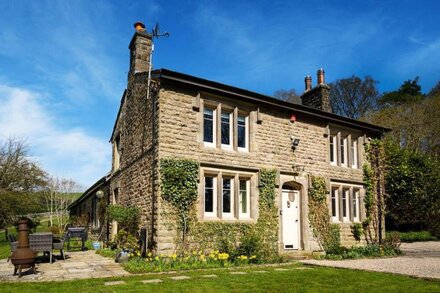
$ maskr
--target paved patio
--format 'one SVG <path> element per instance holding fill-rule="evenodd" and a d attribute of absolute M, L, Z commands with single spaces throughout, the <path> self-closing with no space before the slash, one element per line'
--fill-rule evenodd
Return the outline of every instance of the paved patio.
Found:
<path fill-rule="evenodd" d="M 405 255 L 397 257 L 391 258 L 361 259 L 333 261 L 334 260 L 305 260 L 300 262 L 307 264 L 340 268 L 345 268 L 362 270 L 392 273 L 432 279 L 440 279 L 440 241 L 428 242 L 404 243 L 402 244 L 401 248 Z"/>
<path fill-rule="evenodd" d="M 93 251 L 67 252 L 66 260 L 60 259 L 51 264 L 47 262 L 40 263 L 36 263 L 37 275 L 25 270 L 25 274 L 20 278 L 13 275 L 14 267 L 12 264 L 4 259 L 0 260 L 0 281 L 56 281 L 61 281 L 77 279 L 114 277 L 129 275 L 119 264 L 114 262 L 114 260 L 100 256 Z"/>

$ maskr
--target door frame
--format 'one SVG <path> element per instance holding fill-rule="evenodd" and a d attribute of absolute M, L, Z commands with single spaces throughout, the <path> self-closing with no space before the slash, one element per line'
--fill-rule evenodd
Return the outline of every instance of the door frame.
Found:
<path fill-rule="evenodd" d="M 302 201 L 301 190 L 296 188 L 292 184 L 288 184 L 288 188 L 281 188 L 280 197 L 280 209 L 281 235 L 281 249 L 285 251 L 302 250 L 302 240 L 301 242 L 302 230 L 301 211 L 302 207 L 301 203 Z M 283 200 L 283 194 L 288 192 L 292 192 L 296 194 L 297 198 L 296 197 L 297 209 L 297 216 L 298 218 L 296 223 L 297 227 L 297 248 L 286 248 L 284 241 L 284 223 L 285 217 L 284 219 Z M 284 183 L 282 187 L 286 186 Z"/>

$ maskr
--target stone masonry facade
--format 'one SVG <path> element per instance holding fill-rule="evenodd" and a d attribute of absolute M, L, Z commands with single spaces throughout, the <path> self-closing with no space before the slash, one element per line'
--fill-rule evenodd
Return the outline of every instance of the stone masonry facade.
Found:
<path fill-rule="evenodd" d="M 161 211 L 166 208 L 161 199 L 159 161 L 163 158 L 192 159 L 200 163 L 198 210 L 198 221 L 255 222 L 258 218 L 258 197 L 259 171 L 263 168 L 275 169 L 277 173 L 277 204 L 279 208 L 279 247 L 281 252 L 286 252 L 283 243 L 283 220 L 281 196 L 286 188 L 295 189 L 299 195 L 298 208 L 299 214 L 298 251 L 311 251 L 321 249 L 313 238 L 308 218 L 308 191 L 313 176 L 325 177 L 329 191 L 336 184 L 342 186 L 355 186 L 359 190 L 358 207 L 353 199 L 339 199 L 337 210 L 330 211 L 340 215 L 341 221 L 337 221 L 341 228 L 341 244 L 347 246 L 362 244 L 354 239 L 350 231 L 352 223 L 363 221 L 365 214 L 363 206 L 364 189 L 362 166 L 365 157 L 363 146 L 369 137 L 379 137 L 381 131 L 378 127 L 332 114 L 328 94 L 329 87 L 323 81 L 323 69 L 318 77 L 320 81 L 316 87 L 307 89 L 301 97 L 304 105 L 296 105 L 244 90 L 163 69 L 153 71 L 149 82 L 149 64 L 153 37 L 144 31 L 136 31 L 130 44 L 130 66 L 127 89 L 124 93 L 111 138 L 113 149 L 113 160 L 112 171 L 108 177 L 109 203 L 138 207 L 141 211 L 141 226 L 147 229 L 150 248 L 159 253 L 170 254 L 174 252 L 175 231 L 169 231 Z M 207 218 L 204 209 L 204 177 L 207 173 L 228 176 L 237 182 L 243 176 L 248 180 L 250 193 L 249 216 L 245 219 L 235 217 L 229 218 L 223 217 Z M 218 140 L 208 147 L 204 139 L 204 110 L 210 108 L 214 114 L 214 120 L 219 125 L 225 108 L 231 117 L 230 127 L 236 129 L 231 134 L 231 147 L 225 148 L 218 139 L 222 134 L 219 127 L 213 129 Z M 357 155 L 356 167 L 347 153 L 337 155 L 337 161 L 345 162 L 345 166 L 333 163 L 329 150 L 332 137 L 340 139 L 341 132 L 348 139 L 342 143 L 352 147 L 351 152 Z M 237 116 L 246 117 L 246 150 L 237 147 Z M 345 212 L 350 209 L 359 215 L 356 219 L 346 217 Z M 111 223 L 110 234 L 115 235 L 117 231 L 116 223 Z M 329 194 L 328 205 L 332 206 L 332 199 Z M 292 149 L 292 143 L 297 140 L 298 144 Z M 345 211 L 340 205 L 347 204 Z M 238 202 L 235 208 L 238 214 Z"/>

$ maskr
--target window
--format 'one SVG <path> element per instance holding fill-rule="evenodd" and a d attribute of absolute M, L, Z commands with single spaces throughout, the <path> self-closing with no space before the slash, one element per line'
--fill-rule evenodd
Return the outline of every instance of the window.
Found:
<path fill-rule="evenodd" d="M 234 204 L 234 200 L 233 191 L 234 190 L 233 185 L 233 179 L 229 178 L 223 178 L 222 191 L 222 215 L 225 217 L 233 217 Z"/>
<path fill-rule="evenodd" d="M 330 208 L 333 222 L 360 222 L 360 197 L 361 191 L 363 187 L 359 185 L 354 185 L 342 183 L 338 183 L 336 184 L 332 184 L 331 188 L 330 201 L 331 206 Z"/>
<path fill-rule="evenodd" d="M 357 141 L 356 139 L 352 139 L 351 142 L 351 152 L 350 150 L 351 158 L 351 167 L 354 168 L 358 168 L 358 158 Z"/>
<path fill-rule="evenodd" d="M 358 189 L 354 189 L 352 195 L 352 203 L 353 217 L 353 221 L 357 221 L 357 223 L 360 219 L 359 212 L 359 207 L 360 190 Z"/>
<path fill-rule="evenodd" d="M 247 142 L 249 141 L 248 122 L 248 118 L 247 116 L 239 115 L 237 119 L 237 138 L 238 142 L 237 142 L 239 151 L 240 150 L 248 150 Z"/>
<path fill-rule="evenodd" d="M 215 110 L 207 108 L 204 109 L 203 129 L 203 133 L 204 141 L 205 145 L 211 146 L 215 146 L 216 138 L 216 127 Z"/>
<path fill-rule="evenodd" d="M 120 146 L 120 136 L 118 135 L 115 139 L 113 145 L 113 167 L 114 171 L 118 170 L 120 167 L 120 157 L 121 153 Z"/>
<path fill-rule="evenodd" d="M 231 107 L 227 105 L 220 104 L 214 105 L 215 102 L 208 102 L 203 109 L 203 142 L 205 146 L 212 147 L 220 147 L 227 150 L 242 151 L 246 152 L 249 151 L 249 131 L 250 126 L 249 119 L 249 115 L 240 110 L 235 107 Z"/>
<path fill-rule="evenodd" d="M 345 189 L 344 187 L 342 194 L 342 217 L 344 222 L 350 221 L 349 220 L 349 214 L 350 214 L 349 210 L 350 204 L 349 206 L 350 193 L 350 189 Z"/>
<path fill-rule="evenodd" d="M 330 136 L 330 161 L 332 165 L 336 165 L 337 163 L 336 139 L 337 138 L 334 134 L 334 136 Z"/>
<path fill-rule="evenodd" d="M 332 218 L 334 221 L 338 221 L 339 219 L 339 215 L 338 192 L 338 188 L 332 188 L 331 191 L 331 202 Z"/>
<path fill-rule="evenodd" d="M 205 216 L 215 216 L 216 212 L 216 178 L 211 176 L 205 176 L 204 185 L 204 212 Z"/>
<path fill-rule="evenodd" d="M 340 161 L 342 166 L 347 166 L 347 139 L 346 137 L 344 138 L 341 137 L 340 142 Z"/>
<path fill-rule="evenodd" d="M 240 218 L 249 218 L 250 213 L 249 213 L 250 193 L 250 180 L 246 179 L 240 179 L 239 182 L 239 203 L 240 201 L 239 212 Z"/>
<path fill-rule="evenodd" d="M 231 148 L 232 148 L 232 129 L 231 125 L 232 117 L 232 113 L 230 113 L 222 111 L 221 116 L 221 143 L 222 147 Z"/>
<path fill-rule="evenodd" d="M 358 149 L 358 138 L 348 134 L 347 132 L 343 133 L 339 132 L 329 135 L 329 159 L 331 165 L 341 166 L 344 167 L 359 168 Z"/>
<path fill-rule="evenodd" d="M 251 181 L 254 175 L 253 173 L 242 172 L 234 174 L 232 171 L 220 171 L 216 169 L 205 170 L 203 182 L 203 199 L 200 201 L 203 202 L 203 214 L 205 218 L 211 219 L 215 218 L 231 220 L 232 219 L 242 219 L 247 220 L 251 219 L 252 196 L 251 189 Z"/>

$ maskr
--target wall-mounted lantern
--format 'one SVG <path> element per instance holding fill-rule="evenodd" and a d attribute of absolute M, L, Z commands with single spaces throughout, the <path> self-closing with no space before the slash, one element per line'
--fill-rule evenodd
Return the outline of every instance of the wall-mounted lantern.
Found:
<path fill-rule="evenodd" d="M 291 136 L 292 145 L 291 146 L 294 151 L 299 144 L 300 143 L 300 139 L 295 137 L 296 136 Z"/>
<path fill-rule="evenodd" d="M 98 190 L 96 193 L 97 198 L 99 199 L 103 198 L 104 194 L 105 193 L 101 190 Z"/>

